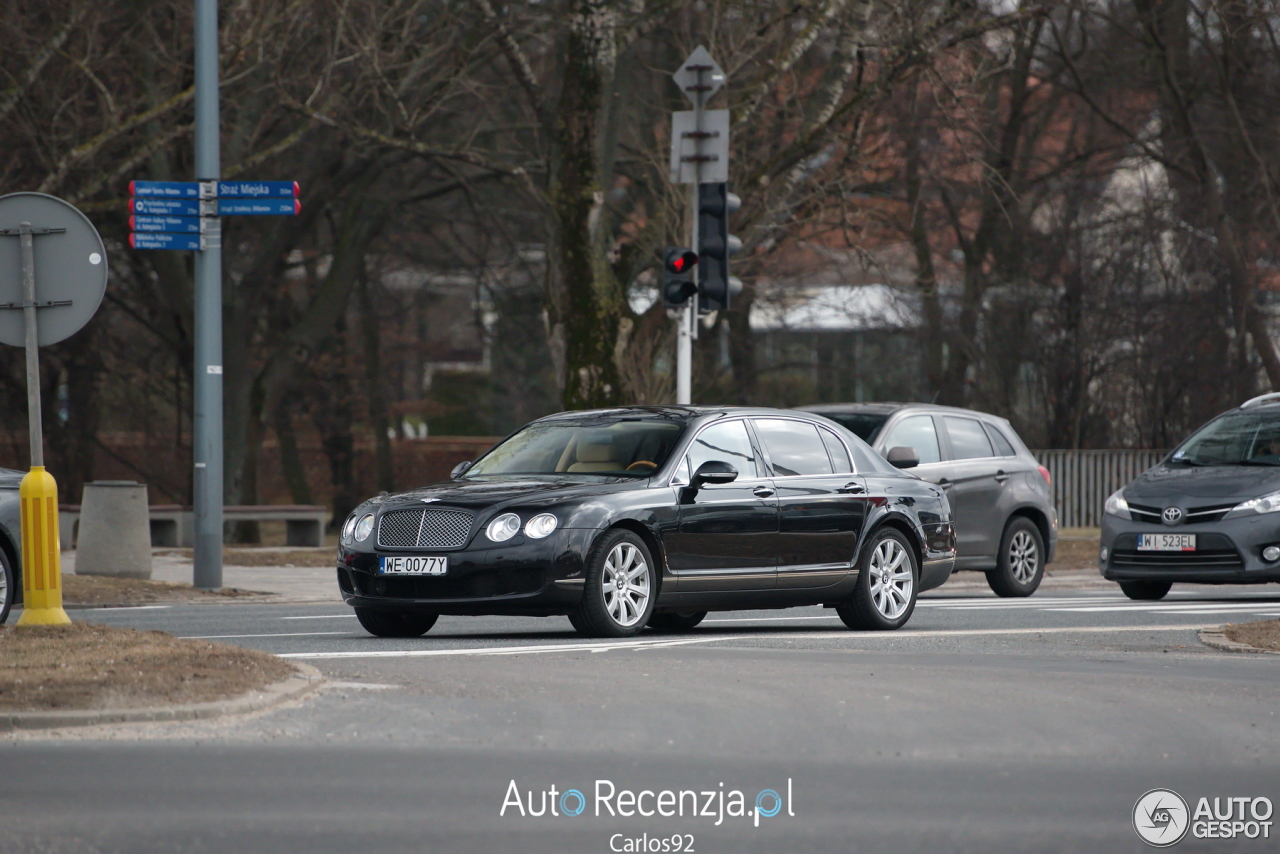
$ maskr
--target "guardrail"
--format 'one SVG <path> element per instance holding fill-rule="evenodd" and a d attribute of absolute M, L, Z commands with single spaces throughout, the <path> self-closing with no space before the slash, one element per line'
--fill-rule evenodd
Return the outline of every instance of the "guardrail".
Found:
<path fill-rule="evenodd" d="M 1169 452 L 1161 450 L 1052 450 L 1033 450 L 1032 454 L 1051 472 L 1051 491 L 1058 515 L 1060 527 L 1099 527 L 1101 522 L 1103 504 L 1109 495 L 1161 460 Z"/>

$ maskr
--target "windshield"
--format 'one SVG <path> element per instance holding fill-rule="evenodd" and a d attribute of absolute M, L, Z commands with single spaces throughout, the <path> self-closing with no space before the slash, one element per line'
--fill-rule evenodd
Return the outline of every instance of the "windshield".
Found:
<path fill-rule="evenodd" d="M 852 432 L 861 439 L 869 444 L 873 442 L 876 435 L 889 416 L 882 414 L 828 413 L 821 413 Z"/>
<path fill-rule="evenodd" d="M 683 432 L 685 425 L 666 421 L 636 419 L 616 421 L 557 421 L 532 423 L 496 447 L 465 473 L 465 478 L 499 475 L 542 475 L 563 474 L 647 478 L 664 464 Z"/>
<path fill-rule="evenodd" d="M 1190 465 L 1280 465 L 1280 413 L 1264 411 L 1235 411 L 1218 418 L 1198 430 L 1173 452 L 1169 462 Z"/>

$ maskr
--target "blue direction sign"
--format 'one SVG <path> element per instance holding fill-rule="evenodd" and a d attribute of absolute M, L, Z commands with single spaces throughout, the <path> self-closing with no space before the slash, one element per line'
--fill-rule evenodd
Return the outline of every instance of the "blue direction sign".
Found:
<path fill-rule="evenodd" d="M 153 181 L 131 181 L 130 186 L 130 194 L 137 198 L 201 199 L 201 186 L 199 182 Z"/>
<path fill-rule="evenodd" d="M 129 200 L 129 213 L 152 216 L 194 216 L 207 215 L 211 216 L 217 214 L 217 201 L 205 201 L 189 199 L 135 198 Z"/>
<path fill-rule="evenodd" d="M 197 234 L 157 233 L 131 233 L 129 240 L 132 248 L 140 249 L 201 250 L 203 238 Z"/>
<path fill-rule="evenodd" d="M 169 232 L 183 234 L 200 234 L 207 230 L 205 223 L 214 221 L 210 218 L 203 218 L 196 216 L 145 216 L 139 215 L 129 217 L 131 230 L 139 232 Z"/>
<path fill-rule="evenodd" d="M 293 199 L 299 195 L 300 187 L 296 181 L 220 181 L 217 187 L 218 198 L 288 199 Z"/>
<path fill-rule="evenodd" d="M 221 199 L 217 202 L 219 215 L 294 215 L 300 213 L 301 203 L 295 199 Z"/>

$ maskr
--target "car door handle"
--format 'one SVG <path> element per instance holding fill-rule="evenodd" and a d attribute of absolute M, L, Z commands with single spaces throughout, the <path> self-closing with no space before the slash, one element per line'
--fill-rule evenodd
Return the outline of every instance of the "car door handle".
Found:
<path fill-rule="evenodd" d="M 753 491 L 754 495 L 760 498 L 767 498 L 773 496 L 775 493 L 775 489 L 765 486 L 757 486 Z"/>
<path fill-rule="evenodd" d="M 850 494 L 857 494 L 865 492 L 864 486 L 856 482 L 852 482 L 847 484 L 843 487 L 836 490 L 838 492 Z"/>
<path fill-rule="evenodd" d="M 1002 483 L 1008 479 L 1009 475 L 1005 472 L 1003 470 L 999 470 L 994 478 L 998 483 Z"/>

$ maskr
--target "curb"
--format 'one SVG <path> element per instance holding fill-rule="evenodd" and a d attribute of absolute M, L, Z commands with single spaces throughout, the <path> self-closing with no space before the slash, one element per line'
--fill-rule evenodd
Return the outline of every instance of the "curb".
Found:
<path fill-rule="evenodd" d="M 1200 641 L 1206 645 L 1224 651 L 1239 653 L 1246 653 L 1280 655 L 1280 651 L 1261 648 L 1231 640 L 1225 634 L 1226 625 L 1215 628 L 1202 630 L 1198 633 Z"/>
<path fill-rule="evenodd" d="M 281 681 L 228 700 L 159 707 L 128 709 L 19 712 L 0 712 L 0 732 L 138 722 L 168 722 L 200 720 L 259 711 L 313 692 L 323 684 L 325 679 L 315 667 L 301 663 L 289 662 L 298 672 Z"/>

